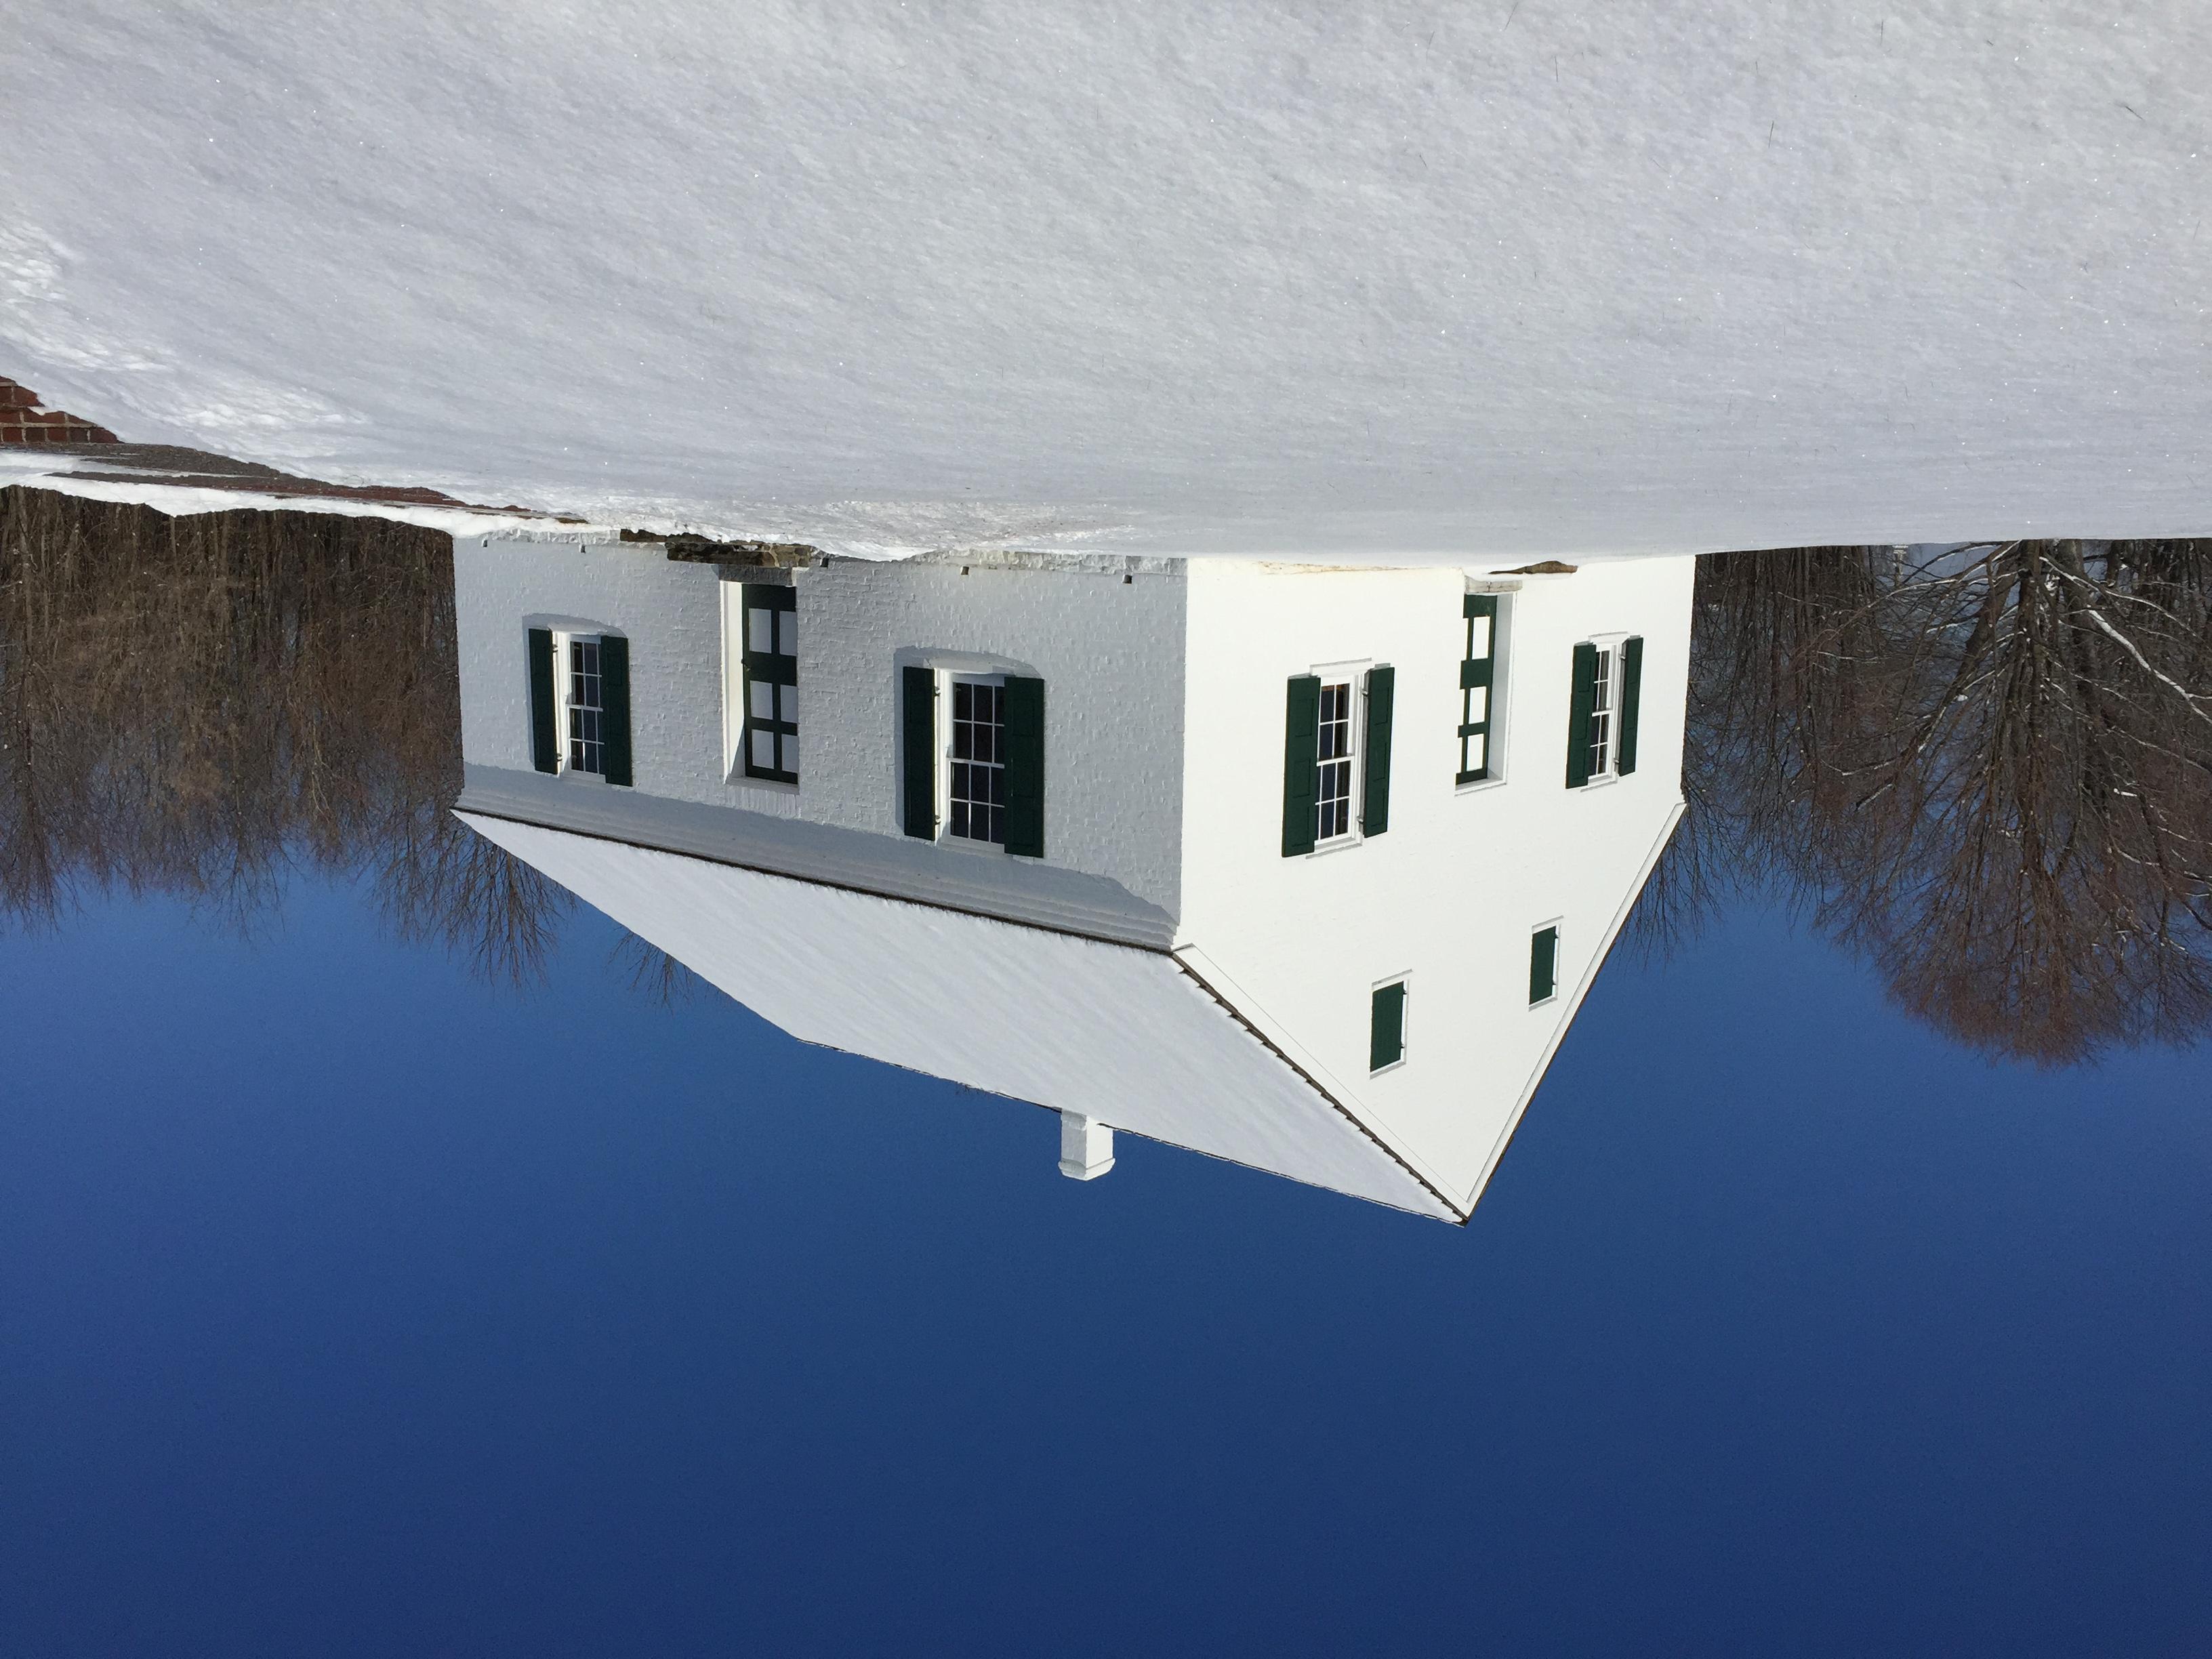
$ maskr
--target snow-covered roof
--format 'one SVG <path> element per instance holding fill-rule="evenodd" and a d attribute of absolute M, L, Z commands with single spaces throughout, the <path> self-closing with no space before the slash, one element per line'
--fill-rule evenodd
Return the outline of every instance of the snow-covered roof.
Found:
<path fill-rule="evenodd" d="M 1122 944 L 464 810 L 471 826 L 795 1037 L 1109 1123 L 1114 1127 L 1401 1209 L 1449 1220 L 1464 1218 L 1164 950 Z"/>

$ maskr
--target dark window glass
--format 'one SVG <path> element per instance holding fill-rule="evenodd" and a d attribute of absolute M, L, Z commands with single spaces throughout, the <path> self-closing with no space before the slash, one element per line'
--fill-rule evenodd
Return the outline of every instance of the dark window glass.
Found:
<path fill-rule="evenodd" d="M 604 775 L 604 708 L 599 646 L 598 641 L 573 640 L 569 642 L 568 767 L 573 770 Z"/>
<path fill-rule="evenodd" d="M 747 583 L 743 596 L 744 725 L 739 747 L 745 775 L 794 783 L 799 781 L 796 590 Z"/>
<path fill-rule="evenodd" d="M 968 681 L 953 682 L 948 778 L 948 833 L 954 837 L 1003 845 L 1005 841 L 1004 687 Z"/>
<path fill-rule="evenodd" d="M 1350 682 L 1324 684 L 1320 691 L 1317 740 L 1316 841 L 1325 841 L 1350 833 L 1352 805 L 1352 687 Z"/>

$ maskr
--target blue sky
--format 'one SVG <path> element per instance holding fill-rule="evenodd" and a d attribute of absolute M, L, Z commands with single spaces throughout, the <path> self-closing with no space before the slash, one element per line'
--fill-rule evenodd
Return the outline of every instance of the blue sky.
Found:
<path fill-rule="evenodd" d="M 165 902 L 98 904 L 57 935 L 0 940 L 9 1035 L 0 1143 L 0 1649 L 42 1654 L 1033 1652 L 2202 1653 L 2212 1641 L 2212 1095 L 2203 1054 L 2145 1052 L 2063 1073 L 1988 1065 L 1899 1018 L 1862 972 L 1772 912 L 1744 908 L 1667 968 L 1608 967 L 1470 1227 L 1449 1229 L 1126 1137 L 1108 1180 L 1062 1181 L 1048 1114 L 795 1043 L 707 989 L 672 1013 L 629 991 L 603 921 L 579 913 L 543 993 L 492 993 L 437 955 L 387 943 L 354 890 L 301 883 L 273 938 L 241 945 Z"/>

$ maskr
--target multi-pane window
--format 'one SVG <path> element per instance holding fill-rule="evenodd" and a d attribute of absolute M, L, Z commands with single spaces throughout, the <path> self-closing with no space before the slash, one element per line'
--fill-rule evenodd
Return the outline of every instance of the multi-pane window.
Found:
<path fill-rule="evenodd" d="M 568 770 L 604 775 L 605 769 L 605 706 L 600 643 L 598 639 L 570 637 L 568 641 L 567 733 L 567 765 Z"/>
<path fill-rule="evenodd" d="M 1613 763 L 1615 709 L 1614 686 L 1615 650 L 1601 646 L 1595 651 L 1595 666 L 1592 685 L 1588 747 L 1588 775 L 1594 779 L 1609 774 Z"/>
<path fill-rule="evenodd" d="M 956 678 L 951 684 L 951 714 L 947 780 L 948 834 L 957 838 L 1001 845 L 1006 842 L 1005 688 L 1000 683 Z"/>
<path fill-rule="evenodd" d="M 743 599 L 744 715 L 740 739 L 744 773 L 748 776 L 797 783 L 799 775 L 798 676 L 796 592 L 793 588 L 745 584 Z"/>
<path fill-rule="evenodd" d="M 1323 842 L 1349 835 L 1352 826 L 1353 753 L 1355 713 L 1352 682 L 1323 682 L 1319 690 L 1316 768 L 1316 842 Z"/>
<path fill-rule="evenodd" d="M 1492 736 L 1499 599 L 1495 595 L 1469 594 L 1464 598 L 1465 635 L 1460 679 L 1462 696 L 1456 783 L 1466 784 L 1490 777 L 1494 770 Z"/>

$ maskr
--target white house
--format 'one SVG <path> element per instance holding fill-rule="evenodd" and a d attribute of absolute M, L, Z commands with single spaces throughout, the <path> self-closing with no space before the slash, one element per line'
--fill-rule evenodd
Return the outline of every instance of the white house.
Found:
<path fill-rule="evenodd" d="M 1110 1166 L 1113 1130 L 1128 1131 L 1443 1219 L 1468 1216 L 1678 816 L 1692 561 L 1677 557 L 1521 573 L 1095 556 L 945 556 L 888 563 L 773 550 L 484 539 L 456 547 L 467 822 L 793 1035 L 1059 1110 L 1064 1172 L 1088 1176 Z"/>

